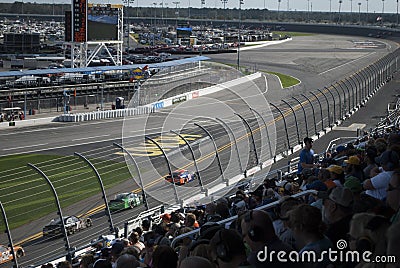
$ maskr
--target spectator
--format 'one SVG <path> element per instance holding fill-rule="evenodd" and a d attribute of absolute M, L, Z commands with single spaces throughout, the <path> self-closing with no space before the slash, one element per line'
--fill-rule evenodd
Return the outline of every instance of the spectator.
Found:
<path fill-rule="evenodd" d="M 304 252 L 311 251 L 315 252 L 318 258 L 323 258 L 323 262 L 313 263 L 304 263 L 305 267 L 325 267 L 331 263 L 327 255 L 319 256 L 322 251 L 326 251 L 333 247 L 331 241 L 324 234 L 326 226 L 322 219 L 321 211 L 317 208 L 306 204 L 302 204 L 289 212 L 289 225 L 294 235 L 297 244 L 301 248 L 299 253 L 301 256 Z"/>
<path fill-rule="evenodd" d="M 399 157 L 397 153 L 389 150 L 384 152 L 380 157 L 376 158 L 376 162 L 382 166 L 383 171 L 379 173 L 375 176 L 370 179 L 366 180 L 363 184 L 363 188 L 365 189 L 367 194 L 371 196 L 380 200 L 384 200 L 386 197 L 386 189 L 388 186 L 389 182 L 394 170 L 399 166 Z"/>
<path fill-rule="evenodd" d="M 318 179 L 326 185 L 327 189 L 328 190 L 332 188 L 336 187 L 336 185 L 331 179 L 330 171 L 325 168 L 323 168 L 319 170 L 318 175 Z"/>
<path fill-rule="evenodd" d="M 381 256 L 386 254 L 386 248 L 387 240 L 385 237 L 386 232 L 389 226 L 389 222 L 386 218 L 372 214 L 366 213 L 360 213 L 354 215 L 350 224 L 349 239 L 350 239 L 349 244 L 351 250 L 356 250 L 359 252 L 371 251 L 372 255 L 368 257 L 373 260 L 375 256 Z M 356 267 L 366 267 L 368 264 L 362 262 Z M 382 264 L 377 266 L 373 265 L 368 267 L 386 267 Z"/>
<path fill-rule="evenodd" d="M 179 263 L 185 258 L 188 256 L 189 256 L 189 250 L 194 239 L 194 235 L 189 235 L 191 236 L 186 236 L 182 239 L 182 243 L 179 249 L 179 253 L 178 255 L 179 259 Z M 179 234 L 180 235 L 193 231 L 193 229 L 189 227 L 184 227 L 180 229 Z"/>
<path fill-rule="evenodd" d="M 331 180 L 335 183 L 336 186 L 343 186 L 344 182 L 345 182 L 345 178 L 344 171 L 342 167 L 337 165 L 332 165 L 328 167 L 327 170 L 330 171 L 331 176 Z"/>
<path fill-rule="evenodd" d="M 128 254 L 122 254 L 118 259 L 116 263 L 116 268 L 135 268 L 140 267 L 140 263 L 138 261 L 135 256 Z"/>
<path fill-rule="evenodd" d="M 96 260 L 93 266 L 93 268 L 112 268 L 112 265 L 110 261 L 105 259 L 100 259 Z"/>
<path fill-rule="evenodd" d="M 190 256 L 192 257 L 187 257 L 187 258 L 183 260 L 179 267 L 180 268 L 214 268 L 213 264 L 207 259 L 202 257 L 196 256 Z"/>
<path fill-rule="evenodd" d="M 352 211 L 353 199 L 353 193 L 349 189 L 342 187 L 337 187 L 332 189 L 330 193 L 323 199 L 323 205 L 322 214 L 324 222 L 328 224 L 328 228 L 325 234 L 330 239 L 332 243 L 336 244 L 340 239 L 346 239 L 350 226 L 350 222 L 353 215 Z"/>
<path fill-rule="evenodd" d="M 354 200 L 358 200 L 360 199 L 360 195 L 363 190 L 363 187 L 361 183 L 358 178 L 352 176 L 347 178 L 345 184 L 344 182 L 344 187 L 350 190 L 353 194 L 353 196 Z"/>
<path fill-rule="evenodd" d="M 241 237 L 238 232 L 234 230 L 230 230 L 222 229 L 216 233 L 212 239 L 211 238 L 209 249 L 210 253 L 209 254 L 215 264 L 220 268 L 232 268 L 239 267 L 240 265 L 246 258 L 245 246 L 244 245 Z"/>
<path fill-rule="evenodd" d="M 299 156 L 300 158 L 298 165 L 298 169 L 297 173 L 299 176 L 300 178 L 300 173 L 301 175 L 303 169 L 307 168 L 311 169 L 317 167 L 314 163 L 314 152 L 312 149 L 313 141 L 311 138 L 307 137 L 305 138 L 304 139 L 304 149 L 301 151 Z"/>
<path fill-rule="evenodd" d="M 247 259 L 249 263 L 252 267 L 290 267 L 294 264 L 285 263 L 281 263 L 276 259 L 273 260 L 273 262 L 265 261 L 267 262 L 262 262 L 256 257 L 260 251 L 264 251 L 265 247 L 267 247 L 269 252 L 273 251 L 277 252 L 282 250 L 283 251 L 288 252 L 293 249 L 288 245 L 282 242 L 277 236 L 274 229 L 272 221 L 270 217 L 267 212 L 260 210 L 249 210 L 241 219 L 241 225 L 243 240 L 246 244 L 250 247 L 251 251 L 248 255 Z"/>
<path fill-rule="evenodd" d="M 124 249 L 124 244 L 122 242 L 118 241 L 117 241 L 112 245 L 111 250 L 111 254 L 110 252 L 111 258 L 111 262 L 116 263 L 116 262 L 119 257 L 121 253 Z"/>
<path fill-rule="evenodd" d="M 130 246 L 136 250 L 139 255 L 145 247 L 145 245 L 139 240 L 140 238 L 139 234 L 135 231 L 131 233 L 129 237 L 130 245 Z"/>
<path fill-rule="evenodd" d="M 285 197 L 280 200 L 278 205 L 276 208 L 276 214 L 279 218 L 273 222 L 274 228 L 276 234 L 282 242 L 286 243 L 294 249 L 297 249 L 296 242 L 293 236 L 292 230 L 288 227 L 288 215 L 289 211 L 290 211 L 302 203 L 300 200 L 292 197 Z"/>
<path fill-rule="evenodd" d="M 185 227 L 188 227 L 193 229 L 198 228 L 199 228 L 199 225 L 196 219 L 196 218 L 195 214 L 191 213 L 187 213 L 185 219 L 184 223 Z"/>
<path fill-rule="evenodd" d="M 345 168 L 345 178 L 352 176 L 357 178 L 361 181 L 359 182 L 363 181 L 364 175 L 363 177 L 363 172 L 361 168 L 361 162 L 359 157 L 355 155 L 351 156 L 350 155 L 349 159 L 343 161 L 343 165 Z"/>
<path fill-rule="evenodd" d="M 263 195 L 264 191 L 263 186 L 258 186 L 254 191 L 249 193 L 250 194 L 249 203 L 249 209 L 253 209 L 255 208 L 263 205 Z"/>
<path fill-rule="evenodd" d="M 365 161 L 367 165 L 363 170 L 365 180 L 371 178 L 370 173 L 371 175 L 371 170 L 372 170 L 378 167 L 375 162 L 375 159 L 377 155 L 377 151 L 375 147 L 368 147 L 366 151 L 365 152 Z"/>
<path fill-rule="evenodd" d="M 160 245 L 154 250 L 152 258 L 152 263 L 151 267 L 154 268 L 176 268 L 178 264 L 178 257 L 176 253 L 170 246 L 164 245 Z"/>
<path fill-rule="evenodd" d="M 80 268 L 89 268 L 89 267 L 91 268 L 94 263 L 95 259 L 94 261 L 94 256 L 91 254 L 84 254 L 86 255 L 82 256 L 80 263 Z"/>
<path fill-rule="evenodd" d="M 143 232 L 148 232 L 150 230 L 151 224 L 150 220 L 146 219 L 144 220 L 143 220 L 141 225 Z"/>
<path fill-rule="evenodd" d="M 400 222 L 395 222 L 397 223 L 392 224 L 389 228 L 386 235 L 388 243 L 386 253 L 386 255 L 391 256 L 395 256 L 396 260 L 397 263 L 388 263 L 386 267 L 389 268 L 397 268 L 400 266 L 398 265 L 400 258 L 400 242 L 399 244 L 400 238 Z"/>
<path fill-rule="evenodd" d="M 400 222 L 400 171 L 395 171 L 390 180 L 386 191 L 387 195 L 386 202 L 389 207 L 395 211 L 395 215 L 391 218 L 392 223 L 399 222 Z"/>
<path fill-rule="evenodd" d="M 229 218 L 230 216 L 229 208 L 228 203 L 224 197 L 223 199 L 219 200 L 218 201 L 216 205 L 216 214 L 220 215 L 222 218 L 223 219 Z M 195 227 L 198 228 L 199 226 Z"/>
<path fill-rule="evenodd" d="M 70 262 L 66 261 L 62 261 L 58 263 L 56 267 L 59 268 L 72 268 L 72 266 Z"/>

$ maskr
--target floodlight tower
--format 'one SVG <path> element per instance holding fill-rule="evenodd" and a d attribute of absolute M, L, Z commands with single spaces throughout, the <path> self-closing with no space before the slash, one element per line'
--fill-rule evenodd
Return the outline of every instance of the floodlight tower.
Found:
<path fill-rule="evenodd" d="M 341 12 L 340 14 L 341 10 L 341 6 L 343 1 L 341 0 L 339 0 L 339 8 L 338 12 L 339 16 L 338 20 L 338 24 L 340 24 L 340 22 L 341 16 L 340 18 Z"/>
<path fill-rule="evenodd" d="M 244 3 L 244 0 L 239 0 L 239 20 L 238 37 L 238 42 L 237 59 L 237 69 L 240 70 L 240 53 L 241 37 L 241 7 Z"/>
<path fill-rule="evenodd" d="M 176 29 L 177 27 L 177 22 L 179 15 L 178 6 L 180 3 L 179 1 L 175 1 L 171 3 L 175 5 L 176 24 Z"/>
<path fill-rule="evenodd" d="M 124 12 L 126 15 L 126 22 L 128 34 L 127 49 L 128 54 L 129 54 L 130 46 L 130 23 L 129 16 L 128 12 L 130 8 L 130 4 L 132 3 L 133 4 L 135 0 L 123 0 L 124 5 L 127 5 L 127 9 L 126 12 Z"/>
<path fill-rule="evenodd" d="M 227 29 L 226 20 L 226 3 L 229 1 L 227 0 L 221 0 L 222 4 L 223 2 L 224 16 L 224 26 L 223 41 L 223 47 L 225 47 L 226 39 L 226 33 Z"/>

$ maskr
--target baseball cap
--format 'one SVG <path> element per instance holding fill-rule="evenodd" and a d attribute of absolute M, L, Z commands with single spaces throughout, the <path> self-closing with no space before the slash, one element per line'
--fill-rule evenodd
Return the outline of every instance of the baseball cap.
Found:
<path fill-rule="evenodd" d="M 338 204 L 344 207 L 349 207 L 353 204 L 353 200 L 354 200 L 352 191 L 350 189 L 343 187 L 335 187 L 330 192 L 318 192 L 318 197 L 325 199 L 329 199 Z"/>
<path fill-rule="evenodd" d="M 329 171 L 336 174 L 342 174 L 343 172 L 343 168 L 337 165 L 331 165 L 326 169 Z"/>
<path fill-rule="evenodd" d="M 346 149 L 346 147 L 342 145 L 341 145 L 336 148 L 336 152 L 340 153 L 341 152 L 345 151 Z"/>
<path fill-rule="evenodd" d="M 360 165 L 360 159 L 356 156 L 350 156 L 349 159 L 345 160 L 344 159 L 344 163 L 354 165 Z"/>
<path fill-rule="evenodd" d="M 353 176 L 351 176 L 347 178 L 344 184 L 344 187 L 349 189 L 354 193 L 358 193 L 362 192 L 363 188 L 361 183 L 359 179 Z"/>
<path fill-rule="evenodd" d="M 112 247 L 111 248 L 111 254 L 119 255 L 122 251 L 123 251 L 124 247 L 123 243 L 118 241 L 118 242 L 113 243 Z"/>

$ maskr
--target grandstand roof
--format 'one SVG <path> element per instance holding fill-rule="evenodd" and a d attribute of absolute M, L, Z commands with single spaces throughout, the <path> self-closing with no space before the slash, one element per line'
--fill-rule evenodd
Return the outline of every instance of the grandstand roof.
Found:
<path fill-rule="evenodd" d="M 187 58 L 183 59 L 164 62 L 160 63 L 144 64 L 139 64 L 116 66 L 100 66 L 96 67 L 74 68 L 68 68 L 46 69 L 29 70 L 19 71 L 14 71 L 0 72 L 0 77 L 4 77 L 36 75 L 38 76 L 42 75 L 64 73 L 99 73 L 107 71 L 116 70 L 129 70 L 139 68 L 146 66 L 150 68 L 163 68 L 180 65 L 196 62 L 200 61 L 209 60 L 210 58 L 203 56 L 197 56 L 195 57 Z"/>

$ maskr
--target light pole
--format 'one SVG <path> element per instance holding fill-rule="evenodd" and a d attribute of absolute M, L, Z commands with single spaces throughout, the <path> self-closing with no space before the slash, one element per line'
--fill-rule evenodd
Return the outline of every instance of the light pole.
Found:
<path fill-rule="evenodd" d="M 263 17 L 263 21 L 267 20 L 266 19 L 266 0 L 264 0 L 264 4 Z"/>
<path fill-rule="evenodd" d="M 237 69 L 240 70 L 240 53 L 241 37 L 241 8 L 242 4 L 244 4 L 243 0 L 239 0 L 239 20 L 238 37 L 238 42 L 237 59 Z"/>
<path fill-rule="evenodd" d="M 280 6 L 281 0 L 278 0 L 278 22 L 280 18 Z"/>
<path fill-rule="evenodd" d="M 188 0 L 188 19 L 190 19 L 191 15 L 190 8 L 191 10 L 190 0 Z"/>
<path fill-rule="evenodd" d="M 159 4 L 161 7 L 161 25 L 164 26 L 164 0 L 161 0 L 163 1 Z"/>
<path fill-rule="evenodd" d="M 341 0 L 339 0 L 339 4 L 338 17 L 339 15 L 338 20 L 338 24 L 340 24 L 340 18 L 341 20 L 340 15 L 341 9 L 341 5 L 343 1 Z"/>
<path fill-rule="evenodd" d="M 227 4 L 228 0 L 221 0 L 222 4 L 223 2 L 224 18 L 224 26 L 223 41 L 223 46 L 225 49 L 226 37 L 227 26 L 226 23 L 226 2 Z"/>
<path fill-rule="evenodd" d="M 130 45 L 130 25 L 129 16 L 128 12 L 130 8 L 130 3 L 134 3 L 135 0 L 124 0 L 123 3 L 127 5 L 127 11 L 125 12 L 126 14 L 126 22 L 128 35 L 127 46 L 127 51 L 129 55 Z"/>
<path fill-rule="evenodd" d="M 157 7 L 157 3 L 155 2 L 151 3 L 154 5 L 154 29 L 156 29 L 156 24 L 157 26 L 156 19 L 156 15 Z"/>
<path fill-rule="evenodd" d="M 350 12 L 352 16 L 353 11 L 353 7 L 352 2 L 354 0 L 350 0 Z"/>
<path fill-rule="evenodd" d="M 383 22 L 384 10 L 384 1 L 386 0 L 382 0 L 382 9 L 381 22 L 381 26 L 383 26 Z"/>
<path fill-rule="evenodd" d="M 397 4 L 396 19 L 396 23 L 398 27 L 399 24 L 399 0 L 397 0 Z"/>
<path fill-rule="evenodd" d="M 202 19 L 201 26 L 201 40 L 202 46 L 200 51 L 200 55 L 202 55 L 202 52 L 205 40 L 204 29 L 203 21 L 205 20 L 205 13 L 203 9 L 205 4 L 205 0 L 201 0 Z"/>
<path fill-rule="evenodd" d="M 330 16 L 330 21 L 333 22 L 332 9 L 332 0 L 329 0 L 330 4 L 329 8 Z"/>
<path fill-rule="evenodd" d="M 358 1 L 358 5 L 359 9 L 358 8 L 359 12 L 359 25 L 361 25 L 361 4 L 363 3 L 359 2 Z"/>
<path fill-rule="evenodd" d="M 369 14 L 368 16 L 369 8 L 369 0 L 366 0 L 366 24 L 368 24 Z"/>
<path fill-rule="evenodd" d="M 178 5 L 181 3 L 178 1 L 174 1 L 176 2 L 172 2 L 172 4 L 175 4 L 175 8 L 176 22 L 176 29 L 177 27 L 177 22 L 179 14 L 178 7 Z"/>
<path fill-rule="evenodd" d="M 290 9 L 290 0 L 287 0 L 287 11 L 291 10 Z"/>
<path fill-rule="evenodd" d="M 307 0 L 307 22 L 310 22 L 310 0 Z"/>

